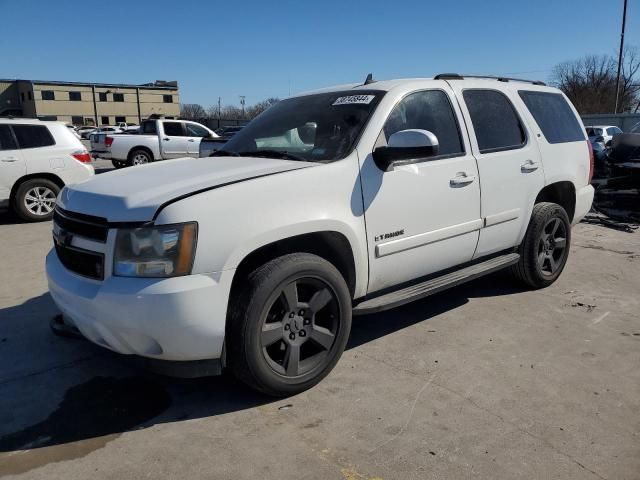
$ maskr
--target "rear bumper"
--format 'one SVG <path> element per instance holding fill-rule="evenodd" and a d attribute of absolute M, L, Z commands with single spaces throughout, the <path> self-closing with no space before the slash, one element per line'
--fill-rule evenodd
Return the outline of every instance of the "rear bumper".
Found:
<path fill-rule="evenodd" d="M 590 210 L 593 202 L 594 194 L 594 189 L 592 185 L 588 185 L 581 188 L 576 192 L 576 203 L 574 217 L 572 223 L 572 225 L 578 224 Z"/>
<path fill-rule="evenodd" d="M 82 335 L 94 343 L 119 353 L 169 361 L 188 361 L 217 359 L 221 357 L 224 341 L 227 305 L 233 271 L 227 271 L 211 274 L 200 274 L 164 279 L 147 279 L 116 277 L 108 277 L 103 281 L 95 281 L 72 273 L 61 264 L 54 249 L 46 257 L 46 268 L 50 294 L 65 317 L 65 322 L 69 322 L 76 326 Z"/>
<path fill-rule="evenodd" d="M 111 159 L 111 153 L 107 151 L 101 150 L 91 150 L 90 153 L 93 158 Z"/>

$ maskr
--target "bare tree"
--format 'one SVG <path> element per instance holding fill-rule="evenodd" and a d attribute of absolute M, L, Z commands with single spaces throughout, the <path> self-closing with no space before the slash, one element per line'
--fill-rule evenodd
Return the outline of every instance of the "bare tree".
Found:
<path fill-rule="evenodd" d="M 205 109 L 201 105 L 197 104 L 180 104 L 180 117 L 184 119 L 191 120 L 196 120 L 205 118 L 207 115 Z"/>
<path fill-rule="evenodd" d="M 265 110 L 272 106 L 280 101 L 280 99 L 272 97 L 257 103 L 251 106 L 246 109 L 246 116 L 249 118 L 253 118 L 257 116 Z"/>
<path fill-rule="evenodd" d="M 616 85 L 616 59 L 611 56 L 598 56 L 590 55 L 574 61 L 563 62 L 555 67 L 551 77 L 552 83 L 563 91 L 569 98 L 581 114 L 606 113 L 612 113 L 615 107 Z M 636 106 L 640 89 L 634 83 L 638 75 L 640 67 L 640 58 L 637 48 L 626 47 L 623 56 L 623 66 L 621 74 L 621 92 L 620 99 L 621 111 L 630 111 Z"/>
<path fill-rule="evenodd" d="M 231 105 L 226 105 L 222 107 L 222 115 L 221 113 L 222 118 L 229 119 L 238 119 L 242 118 L 242 109 L 239 107 Z"/>

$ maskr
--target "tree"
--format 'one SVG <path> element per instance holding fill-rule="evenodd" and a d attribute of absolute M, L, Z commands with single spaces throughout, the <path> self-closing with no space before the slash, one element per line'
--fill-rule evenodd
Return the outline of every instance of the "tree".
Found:
<path fill-rule="evenodd" d="M 615 110 L 616 96 L 616 81 L 617 59 L 612 56 L 601 56 L 589 55 L 577 60 L 564 62 L 554 67 L 551 79 L 551 83 L 561 89 L 576 107 L 580 114 L 611 113 Z M 623 112 L 633 110 L 639 102 L 640 87 L 636 86 L 640 65 L 640 56 L 636 47 L 626 47 L 623 53 L 623 61 L 621 73 L 619 111 Z"/>
<path fill-rule="evenodd" d="M 278 98 L 271 97 L 247 108 L 246 111 L 246 116 L 249 118 L 253 118 L 257 116 L 265 110 L 272 106 L 281 100 Z"/>
<path fill-rule="evenodd" d="M 196 120 L 205 118 L 207 115 L 205 109 L 201 105 L 197 104 L 180 104 L 180 117 L 184 119 L 191 120 Z"/>

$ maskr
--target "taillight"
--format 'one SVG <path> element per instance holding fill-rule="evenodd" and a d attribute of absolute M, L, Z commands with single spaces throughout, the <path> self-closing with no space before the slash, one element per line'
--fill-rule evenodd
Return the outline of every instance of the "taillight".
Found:
<path fill-rule="evenodd" d="M 587 143 L 589 151 L 589 162 L 590 160 L 589 170 L 588 183 L 590 184 L 592 180 L 594 174 L 595 162 L 593 147 L 590 141 L 587 140 Z"/>
<path fill-rule="evenodd" d="M 107 136 L 106 135 L 105 142 L 104 141 L 105 145 L 106 146 L 110 147 L 112 145 L 113 141 L 113 137 Z"/>
<path fill-rule="evenodd" d="M 91 156 L 89 152 L 85 150 L 79 150 L 74 152 L 70 155 L 73 157 L 77 160 L 83 163 L 91 163 Z"/>

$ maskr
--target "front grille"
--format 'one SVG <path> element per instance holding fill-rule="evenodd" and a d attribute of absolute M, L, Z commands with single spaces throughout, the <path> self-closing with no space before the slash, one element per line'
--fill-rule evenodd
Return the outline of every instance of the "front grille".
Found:
<path fill-rule="evenodd" d="M 60 244 L 54 241 L 56 252 L 62 264 L 68 269 L 80 275 L 94 279 L 103 280 L 104 276 L 104 255 L 102 254 Z"/>
<path fill-rule="evenodd" d="M 62 229 L 71 234 L 95 240 L 100 242 L 105 243 L 108 235 L 108 223 L 105 218 L 75 213 L 64 210 L 56 206 L 54 214 L 54 222 Z"/>

